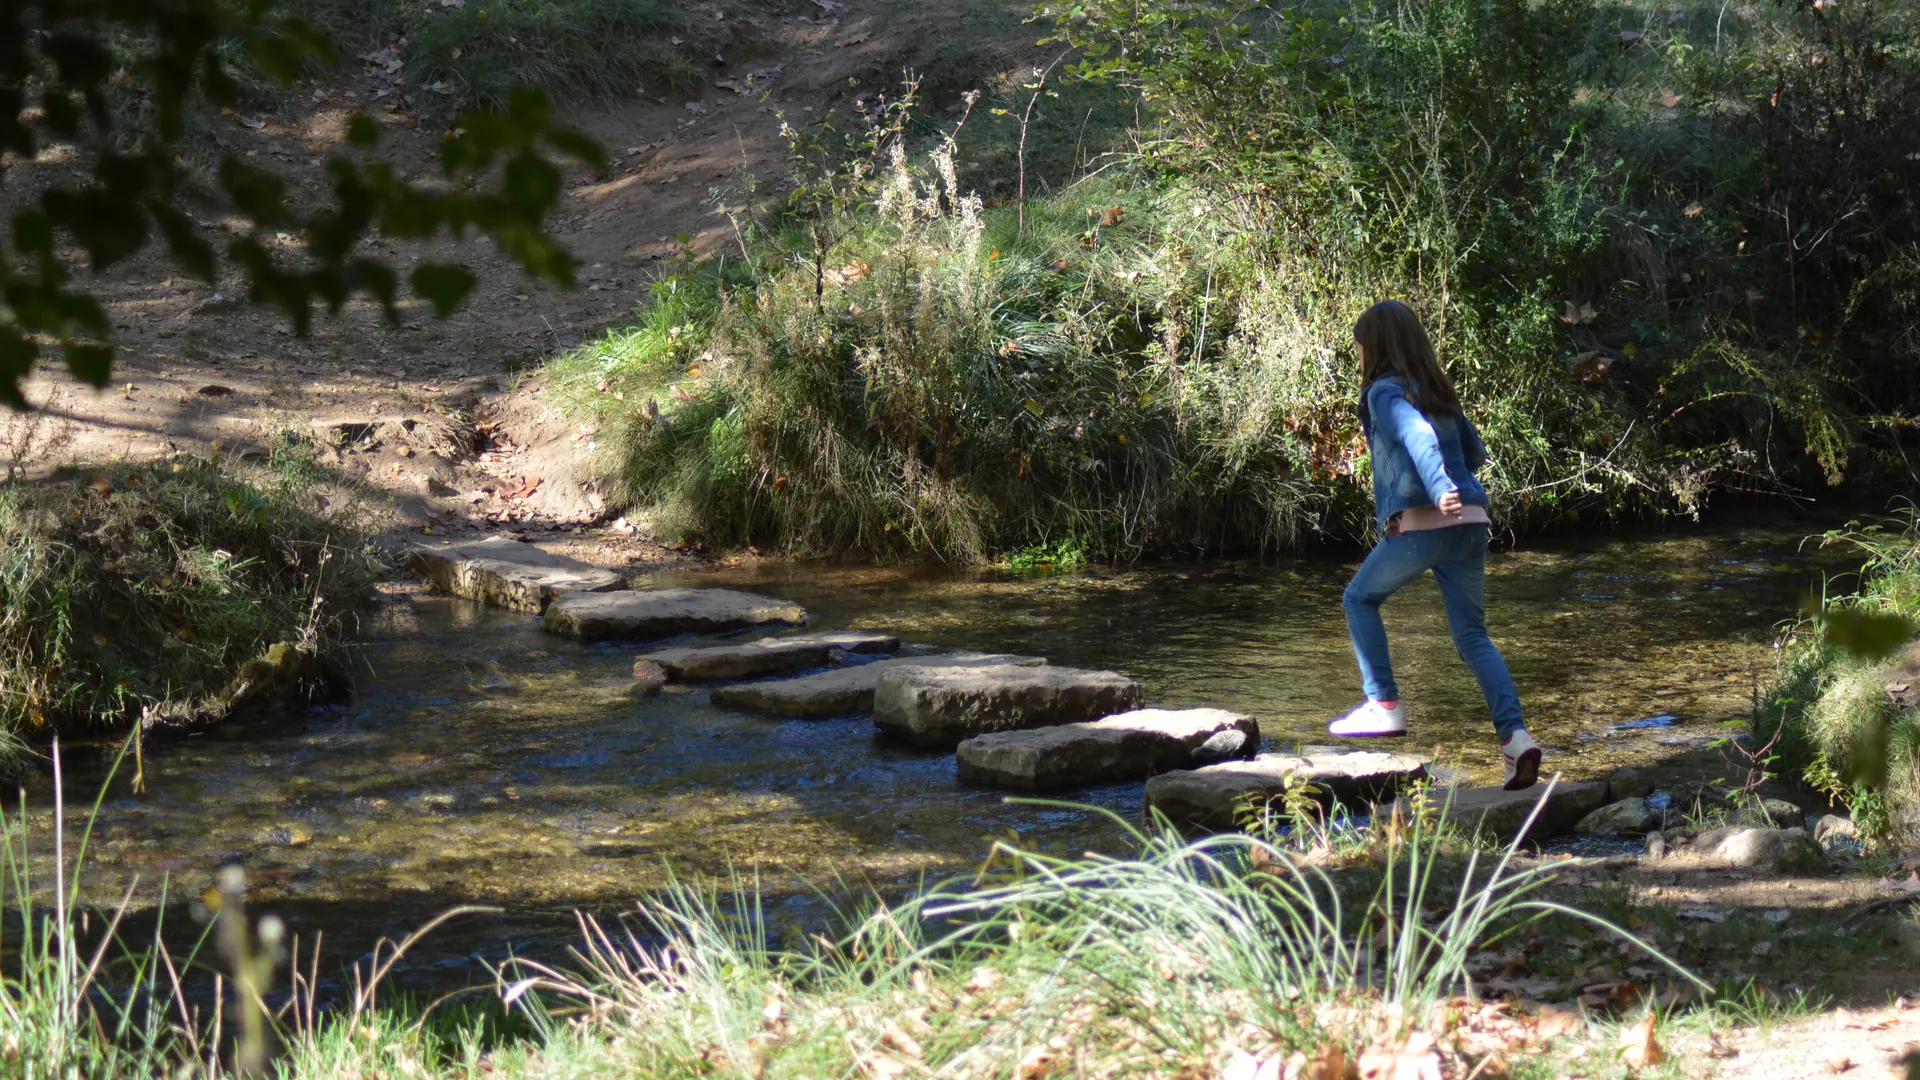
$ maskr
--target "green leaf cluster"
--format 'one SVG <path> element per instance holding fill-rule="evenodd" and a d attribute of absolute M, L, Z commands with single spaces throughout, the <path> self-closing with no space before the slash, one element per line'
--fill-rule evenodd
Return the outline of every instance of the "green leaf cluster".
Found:
<path fill-rule="evenodd" d="M 97 386 L 109 380 L 112 362 L 109 321 L 97 298 L 75 280 L 75 255 L 98 274 L 157 242 L 183 271 L 210 283 L 229 265 L 244 277 L 248 299 L 277 308 L 304 334 L 317 307 L 336 312 L 352 297 L 364 294 L 397 323 L 403 291 L 397 270 L 367 247 L 368 238 L 488 237 L 535 278 L 570 285 L 574 261 L 542 226 L 562 195 L 564 161 L 605 168 L 605 155 L 588 136 L 555 123 L 544 94 L 524 87 L 508 93 L 504 110 L 460 116 L 442 143 L 437 181 L 414 183 L 378 156 L 379 126 L 357 113 L 348 124 L 349 145 L 329 158 L 329 196 L 312 208 L 295 203 L 282 179 L 236 154 L 225 154 L 215 170 L 219 193 L 245 218 L 247 228 L 224 241 L 192 209 L 181 150 L 191 112 L 239 104 L 244 88 L 229 57 L 235 44 L 270 78 L 289 83 L 313 65 L 335 62 L 333 46 L 312 25 L 263 0 L 23 0 L 0 7 L 0 154 L 24 161 L 62 145 L 74 148 L 86 166 L 82 180 L 54 183 L 18 203 L 0 252 L 0 401 L 22 408 L 21 382 L 48 349 L 59 352 L 75 375 Z M 405 285 L 443 316 L 455 309 L 474 286 L 473 272 L 450 262 L 414 268 Z M 130 121 L 110 107 L 110 91 L 130 84 L 151 102 L 150 116 Z M 151 42 L 137 53 L 114 48 L 121 39 Z"/>

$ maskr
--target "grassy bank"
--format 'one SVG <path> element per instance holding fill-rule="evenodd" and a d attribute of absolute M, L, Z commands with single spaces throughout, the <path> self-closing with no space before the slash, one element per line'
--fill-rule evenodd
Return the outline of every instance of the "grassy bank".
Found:
<path fill-rule="evenodd" d="M 1828 533 L 1823 542 L 1857 549 L 1864 562 L 1857 582 L 1835 582 L 1837 595 L 1827 598 L 1823 612 L 1802 622 L 1785 640 L 1781 664 L 1756 723 L 1756 738 L 1763 744 L 1776 740 L 1780 769 L 1791 779 L 1806 784 L 1850 808 L 1863 839 L 1876 847 L 1906 847 L 1920 841 L 1920 655 L 1912 641 L 1912 628 L 1920 616 L 1920 517 L 1910 512 L 1904 519 Z"/>
<path fill-rule="evenodd" d="M 1899 431 L 1920 402 L 1900 371 L 1920 355 L 1908 315 L 1920 301 L 1914 169 L 1892 119 L 1920 108 L 1914 13 L 1907 5 L 1672 5 L 1657 12 L 1599 0 L 1391 2 L 1328 0 L 1265 13 L 1218 6 L 1079 5 L 1058 23 L 1080 48 L 1076 78 L 1147 103 L 1096 176 L 1024 199 L 1000 183 L 990 206 L 962 187 L 972 135 L 953 115 L 936 118 L 949 136 L 902 155 L 916 122 L 892 109 L 845 141 L 818 123 L 796 131 L 791 193 L 765 205 L 734 191 L 741 241 L 725 261 L 666 283 L 634 325 L 555 363 L 576 404 L 600 419 L 614 492 L 693 537 L 812 553 L 933 554 L 959 562 L 1061 543 L 1121 559 L 1149 549 L 1281 548 L 1361 538 L 1369 525 L 1348 328 L 1360 309 L 1388 295 L 1420 307 L 1494 452 L 1489 474 L 1502 516 L 1520 530 L 1571 519 L 1697 513 L 1719 491 L 1812 489 L 1899 469 Z"/>
<path fill-rule="evenodd" d="M 0 769 L 17 771 L 28 745 L 61 733 L 103 735 L 123 730 L 144 716 L 150 725 L 193 727 L 214 720 L 256 696 L 284 691 L 339 669 L 339 650 L 376 571 L 355 518 L 327 504 L 312 460 L 289 444 L 266 467 L 237 476 L 210 462 L 184 458 L 171 462 L 109 462 L 73 468 L 46 482 L 11 481 L 0 487 Z"/>
<path fill-rule="evenodd" d="M 85 902 L 67 896 L 28 919 L 25 833 L 0 811 L 0 893 L 32 929 L 7 947 L 15 966 L 0 974 L 0 1018 L 7 1021 L 6 1059 L 19 1075 L 186 1076 L 261 1067 L 275 1045 L 282 1077 L 378 1076 L 967 1077 L 1281 1075 L 1389 1077 L 1398 1061 L 1436 1071 L 1408 1075 L 1548 1077 L 1599 1045 L 1581 1075 L 1681 1075 L 1654 1055 L 1622 1058 L 1616 1024 L 1657 1042 L 1677 1022 L 1627 998 L 1584 1019 L 1463 998 L 1518 954 L 1575 964 L 1614 948 L 1667 970 L 1659 954 L 1624 930 L 1543 897 L 1540 871 L 1517 871 L 1504 856 L 1454 853 L 1417 819 L 1344 841 L 1344 870 L 1324 870 L 1304 846 L 1234 835 L 1189 842 L 1170 834 L 1140 836 L 1132 856 L 1059 858 L 999 845 L 978 878 L 939 888 L 905 905 L 845 912 L 839 925 L 779 945 L 770 940 L 750 881 L 716 889 L 689 885 L 640 906 L 631 933 L 586 921 L 575 961 L 562 969 L 521 962 L 501 969 L 494 1005 L 423 1015 L 382 998 L 381 964 L 395 954 L 360 961 L 347 999 L 316 1009 L 312 953 L 287 976 L 292 944 L 270 915 L 249 915 L 238 869 L 223 876 L 202 953 L 174 959 L 142 945 L 81 947 L 75 924 Z M 209 1009 L 204 996 L 213 971 L 227 973 L 231 993 L 222 1012 Z M 1708 1009 L 1681 1026 L 1723 1023 Z M 1562 957 L 1577 926 L 1586 945 Z M 1687 995 L 1668 987 L 1667 1008 Z"/>

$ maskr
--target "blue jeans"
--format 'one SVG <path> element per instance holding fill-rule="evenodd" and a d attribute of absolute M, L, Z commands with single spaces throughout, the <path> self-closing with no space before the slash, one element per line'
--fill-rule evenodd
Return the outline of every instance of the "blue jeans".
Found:
<path fill-rule="evenodd" d="M 1485 564 L 1490 529 L 1482 523 L 1410 532 L 1386 539 L 1373 549 L 1344 592 L 1343 603 L 1352 642 L 1368 696 L 1374 700 L 1397 700 L 1399 695 L 1391 667 L 1387 636 L 1380 612 L 1381 605 L 1396 591 L 1431 569 L 1438 583 L 1455 648 L 1477 678 L 1501 740 L 1524 726 L 1519 698 L 1504 659 L 1486 631 L 1484 612 Z"/>

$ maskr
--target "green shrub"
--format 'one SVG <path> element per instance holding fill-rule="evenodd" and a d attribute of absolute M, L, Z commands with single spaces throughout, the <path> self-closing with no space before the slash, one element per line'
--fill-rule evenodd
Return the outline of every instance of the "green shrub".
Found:
<path fill-rule="evenodd" d="M 898 101 L 832 158 L 822 124 L 795 133 L 794 192 L 740 227 L 742 259 L 683 277 L 666 312 L 563 363 L 576 398 L 608 427 L 606 469 L 626 502 L 659 504 L 669 524 L 707 540 L 817 553 L 931 554 L 964 562 L 1074 537 L 1105 558 L 1158 549 L 1281 548 L 1365 539 L 1371 527 L 1349 339 L 1353 317 L 1380 297 L 1405 297 L 1422 311 L 1494 454 L 1487 477 L 1504 521 L 1525 530 L 1594 510 L 1610 518 L 1698 512 L 1719 488 L 1818 486 L 1880 469 L 1894 448 L 1874 436 L 1920 406 L 1911 368 L 1920 227 L 1899 117 L 1920 112 L 1913 11 L 1865 2 L 1839 11 L 1693 6 L 1647 11 L 1588 0 L 1323 0 L 1281 8 L 1098 1 L 1057 12 L 1059 31 L 1084 52 L 1075 77 L 1146 103 L 1127 165 L 1028 200 L 986 206 L 956 181 L 976 129 L 964 126 L 912 160 L 899 150 L 911 128 Z M 1833 162 L 1879 170 L 1873 183 L 1850 181 Z"/>
<path fill-rule="evenodd" d="M 123 728 L 150 710 L 190 709 L 228 694 L 238 675 L 278 646 L 337 665 L 337 654 L 377 570 L 353 519 L 323 507 L 310 461 L 291 446 L 277 454 L 274 468 L 254 483 L 233 478 L 210 462 L 106 463 L 42 483 L 11 482 L 0 488 L 0 747 L 0 768 L 11 767 L 27 741 L 63 732 L 99 732 Z"/>
<path fill-rule="evenodd" d="M 1858 592 L 1825 602 L 1820 613 L 1804 621 L 1785 639 L 1780 667 L 1756 718 L 1755 735 L 1762 743 L 1778 738 L 1778 754 L 1789 775 L 1852 809 L 1864 841 L 1876 847 L 1911 841 L 1920 831 L 1920 654 L 1907 646 L 1920 615 L 1920 516 L 1910 512 L 1903 520 L 1828 533 L 1823 542 L 1854 544 L 1866 555 Z M 1841 632 L 1864 622 L 1891 634 L 1876 642 L 1860 642 L 1858 632 Z"/>

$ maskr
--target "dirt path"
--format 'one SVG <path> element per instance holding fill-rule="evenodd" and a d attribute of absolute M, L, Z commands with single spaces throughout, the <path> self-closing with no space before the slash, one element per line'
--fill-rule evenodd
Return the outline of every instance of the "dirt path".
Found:
<path fill-rule="evenodd" d="M 1033 34 L 995 2 L 971 7 L 879 0 L 816 1 L 729 19 L 701 94 L 633 100 L 576 111 L 568 120 L 597 137 L 616 163 L 606 177 L 577 176 L 550 227 L 580 261 L 580 288 L 568 292 L 531 283 L 484 241 L 466 248 L 374 245 L 402 267 L 421 258 L 456 257 L 480 272 L 481 283 L 464 310 L 441 322 L 415 304 L 393 330 L 364 301 L 316 322 L 311 337 L 295 338 L 282 316 L 234 302 L 236 281 L 211 289 L 150 258 L 131 262 L 94 281 L 114 323 L 119 350 L 113 385 L 103 392 L 76 383 L 56 368 L 44 369 L 28 385 L 42 415 L 10 418 L 0 436 L 0 453 L 30 472 L 73 460 L 158 457 L 178 452 L 262 454 L 287 432 L 318 436 L 328 465 L 381 495 L 389 532 L 457 532 L 506 527 L 575 527 L 602 520 L 604 507 L 589 478 L 594 432 L 563 417 L 540 385 L 539 364 L 631 312 L 674 258 L 720 254 L 736 240 L 719 196 L 751 175 L 777 191 L 785 147 L 779 113 L 797 122 L 856 103 L 950 53 L 958 30 L 970 39 L 964 55 L 977 71 L 947 71 L 947 82 L 987 81 L 1024 54 Z M 369 67 L 303 86 L 279 114 L 221 116 L 213 128 L 219 148 L 276 164 L 295 192 L 322 192 L 324 156 L 341 143 L 345 116 L 357 107 L 379 116 L 386 153 L 410 176 L 430 176 L 443 125 L 378 103 L 386 75 Z M 78 170 L 63 152 L 10 168 L 0 202 Z M 232 224 L 210 206 L 198 215 L 217 230 Z"/>

